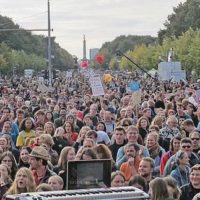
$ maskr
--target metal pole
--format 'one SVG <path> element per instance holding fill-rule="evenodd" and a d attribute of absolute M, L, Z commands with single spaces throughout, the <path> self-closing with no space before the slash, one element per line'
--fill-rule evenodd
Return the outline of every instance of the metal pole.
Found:
<path fill-rule="evenodd" d="M 145 73 L 151 78 L 155 79 L 155 78 L 151 76 L 148 72 L 141 67 L 135 62 L 123 53 L 119 50 L 116 51 L 117 56 L 123 56 L 138 68 Z"/>
<path fill-rule="evenodd" d="M 49 86 L 52 86 L 52 73 L 51 58 L 51 29 L 50 14 L 50 4 L 49 0 L 48 1 L 48 62 L 49 78 Z"/>

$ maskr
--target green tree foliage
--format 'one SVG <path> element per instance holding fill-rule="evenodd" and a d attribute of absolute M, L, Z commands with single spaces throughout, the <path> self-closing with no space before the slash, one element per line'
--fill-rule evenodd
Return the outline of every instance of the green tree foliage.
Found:
<path fill-rule="evenodd" d="M 17 67 L 19 72 L 27 68 L 31 68 L 37 71 L 46 68 L 48 63 L 46 62 L 47 56 L 47 38 L 41 35 L 35 35 L 22 29 L 20 31 L 16 31 L 0 32 L 0 68 L 1 72 L 6 72 L 11 71 L 12 67 Z M 52 61 L 54 68 L 65 70 L 73 65 L 73 59 L 71 55 L 67 51 L 63 49 L 52 39 L 52 54 L 54 58 Z M 12 20 L 8 17 L 4 17 L 0 15 L 0 29 L 19 29 L 20 27 L 16 24 L 14 24 Z"/>
<path fill-rule="evenodd" d="M 200 1 L 198 0 L 188 0 L 184 3 L 180 3 L 178 7 L 174 8 L 174 13 L 168 16 L 168 20 L 164 23 L 165 29 L 159 31 L 158 34 L 158 39 L 160 43 L 164 40 L 165 37 L 171 37 L 175 36 L 176 37 L 180 36 L 184 33 L 190 28 L 194 29 L 199 28 L 200 28 Z"/>
<path fill-rule="evenodd" d="M 162 45 L 158 44 L 154 45 L 145 45 L 143 44 L 135 47 L 133 51 L 129 51 L 125 54 L 133 60 L 142 67 L 147 70 L 154 68 L 157 68 L 158 63 L 160 62 L 159 58 L 160 56 L 165 60 L 167 61 L 167 55 L 170 49 L 173 48 L 175 53 L 174 60 L 177 61 L 181 61 L 182 65 L 182 68 L 186 70 L 188 72 L 192 72 L 190 71 L 195 70 L 199 75 L 200 73 L 200 29 L 194 30 L 190 28 L 190 29 L 183 34 L 177 38 L 175 37 L 165 38 Z M 123 58 L 121 61 L 120 65 L 122 69 L 124 69 L 135 70 L 136 68 L 133 64 L 128 61 L 127 59 Z"/>
<path fill-rule="evenodd" d="M 112 68 L 114 60 L 112 58 L 116 56 L 116 51 L 119 50 L 123 52 L 124 53 L 128 51 L 129 50 L 133 50 L 135 46 L 139 45 L 140 44 L 146 44 L 146 45 L 150 44 L 155 43 L 156 39 L 156 38 L 149 36 L 134 36 L 130 35 L 126 36 L 123 35 L 116 38 L 111 42 L 107 42 L 103 44 L 100 50 L 100 53 L 104 54 L 105 57 L 105 61 L 103 66 L 105 69 L 108 65 Z M 112 62 L 112 63 L 109 62 L 113 61 Z"/>

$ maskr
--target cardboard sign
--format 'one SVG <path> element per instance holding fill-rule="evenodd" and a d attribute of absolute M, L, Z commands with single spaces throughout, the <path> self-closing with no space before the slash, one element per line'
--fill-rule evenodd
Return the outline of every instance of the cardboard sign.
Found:
<path fill-rule="evenodd" d="M 141 102 L 141 93 L 142 92 L 138 91 L 133 93 L 130 101 L 130 105 L 134 108 L 134 107 L 139 105 Z"/>
<path fill-rule="evenodd" d="M 90 82 L 92 90 L 93 97 L 94 96 L 100 96 L 105 94 L 104 91 L 104 89 L 101 81 L 100 76 L 92 76 L 94 77 L 90 77 Z"/>

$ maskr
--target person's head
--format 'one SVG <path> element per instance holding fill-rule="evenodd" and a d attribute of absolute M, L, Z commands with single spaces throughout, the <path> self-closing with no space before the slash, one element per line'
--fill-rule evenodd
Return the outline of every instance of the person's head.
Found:
<path fill-rule="evenodd" d="M 186 152 L 180 150 L 176 153 L 175 157 L 175 161 L 176 165 L 180 166 L 179 165 L 185 166 L 189 164 L 189 160 L 188 155 Z"/>
<path fill-rule="evenodd" d="M 17 109 L 16 114 L 17 119 L 20 121 L 22 121 L 24 118 L 25 113 L 24 110 L 20 109 Z"/>
<path fill-rule="evenodd" d="M 168 192 L 167 185 L 163 179 L 158 177 L 156 178 L 151 181 L 150 180 L 149 187 L 149 193 L 151 197 L 152 200 L 167 200 L 165 199 L 169 198 L 169 194 Z"/>
<path fill-rule="evenodd" d="M 155 125 L 159 127 L 160 128 L 162 128 L 163 122 L 163 118 L 160 116 L 155 116 L 151 124 L 151 125 Z"/>
<path fill-rule="evenodd" d="M 93 148 L 96 152 L 98 155 L 99 159 L 111 159 L 112 161 L 113 157 L 112 159 L 112 154 L 110 150 L 107 145 L 103 144 L 98 144 L 97 146 L 96 144 L 94 148 Z"/>
<path fill-rule="evenodd" d="M 191 168 L 190 177 L 189 176 L 190 182 L 195 189 L 200 189 L 200 164 L 197 164 L 195 165 Z"/>
<path fill-rule="evenodd" d="M 11 109 L 8 107 L 3 107 L 2 110 L 3 115 L 5 118 L 3 119 L 9 120 L 10 118 Z"/>
<path fill-rule="evenodd" d="M 180 149 L 181 137 L 182 136 L 176 136 L 172 138 L 170 142 L 170 149 L 172 152 L 176 152 Z"/>
<path fill-rule="evenodd" d="M 41 109 L 37 111 L 36 112 L 34 115 L 35 120 L 41 123 L 44 123 L 45 121 L 46 116 L 44 111 Z"/>
<path fill-rule="evenodd" d="M 20 194 L 22 192 L 35 192 L 35 181 L 34 181 L 32 173 L 30 169 L 23 167 L 18 170 L 14 181 L 12 185 L 8 191 L 9 194 Z"/>
<path fill-rule="evenodd" d="M 76 123 L 75 122 L 75 118 L 73 114 L 68 114 L 66 117 L 66 122 L 70 122 L 72 124 Z"/>
<path fill-rule="evenodd" d="M 119 171 L 114 171 L 116 172 L 112 172 L 111 177 L 111 187 L 120 187 L 125 186 L 125 174 L 124 176 L 123 172 Z"/>
<path fill-rule="evenodd" d="M 46 183 L 41 183 L 43 184 L 39 184 L 36 188 L 36 192 L 40 192 L 51 191 L 53 190 L 51 186 L 50 185 Z"/>
<path fill-rule="evenodd" d="M 84 139 L 87 132 L 91 130 L 92 129 L 88 126 L 84 126 L 80 129 L 79 134 L 79 135 L 83 137 L 83 139 Z"/>
<path fill-rule="evenodd" d="M 193 130 L 194 132 L 195 126 L 192 120 L 191 119 L 187 119 L 183 121 L 182 126 L 182 127 L 186 132 L 191 133 Z"/>
<path fill-rule="evenodd" d="M 131 118 L 134 116 L 133 107 L 131 106 L 127 106 L 126 109 L 126 117 Z"/>
<path fill-rule="evenodd" d="M 96 151 L 90 148 L 84 148 L 82 152 L 80 154 L 80 160 L 89 160 L 98 159 L 98 156 L 96 152 L 94 152 Z"/>
<path fill-rule="evenodd" d="M 179 103 L 179 101 L 176 105 L 177 113 L 180 115 L 182 115 L 183 111 L 184 113 L 184 108 L 182 104 L 183 103 Z"/>
<path fill-rule="evenodd" d="M 36 105 L 37 103 L 37 97 L 36 96 L 32 96 L 31 99 L 31 103 L 32 105 Z"/>
<path fill-rule="evenodd" d="M 128 185 L 131 186 L 133 186 L 145 192 L 147 192 L 147 185 L 146 180 L 141 176 L 137 175 L 135 176 L 130 180 Z"/>
<path fill-rule="evenodd" d="M 5 121 L 3 125 L 3 127 L 2 132 L 5 133 L 10 133 L 11 129 L 11 122 L 9 121 Z"/>
<path fill-rule="evenodd" d="M 181 145 L 180 150 L 181 150 L 187 153 L 189 157 L 190 157 L 193 150 L 192 146 L 192 142 L 190 138 L 183 138 L 181 141 Z"/>
<path fill-rule="evenodd" d="M 131 122 L 133 122 L 132 118 L 125 118 L 120 121 L 120 124 L 126 131 L 128 127 L 134 124 Z"/>
<path fill-rule="evenodd" d="M 54 135 L 55 127 L 53 123 L 49 121 L 50 122 L 46 122 L 44 125 L 44 131 L 46 134 L 50 134 L 52 137 Z"/>
<path fill-rule="evenodd" d="M 6 183 L 4 184 L 11 183 L 12 182 L 11 177 L 11 171 L 9 167 L 7 166 L 9 165 L 4 164 L 0 164 L 0 179 L 4 181 Z"/>
<path fill-rule="evenodd" d="M 83 121 L 86 126 L 93 126 L 92 116 L 90 114 L 86 114 L 84 117 Z"/>
<path fill-rule="evenodd" d="M 48 183 L 51 187 L 53 191 L 58 191 L 63 189 L 64 184 L 63 180 L 60 176 L 56 175 L 53 176 L 52 176 L 48 179 Z"/>
<path fill-rule="evenodd" d="M 27 131 L 34 129 L 34 127 L 35 127 L 33 122 L 31 118 L 29 117 L 26 118 L 22 120 L 24 121 L 21 122 L 20 129 L 24 131 L 26 130 Z"/>
<path fill-rule="evenodd" d="M 96 130 L 98 131 L 102 131 L 106 132 L 106 127 L 104 122 L 101 121 L 97 123 Z"/>
<path fill-rule="evenodd" d="M 166 125 L 167 123 L 168 127 L 173 128 L 177 128 L 178 126 L 178 121 L 176 117 L 174 116 L 169 116 L 166 122 Z"/>
<path fill-rule="evenodd" d="M 85 134 L 85 138 L 90 138 L 93 139 L 96 143 L 97 136 L 97 132 L 93 130 L 91 130 L 87 131 L 87 133 Z"/>
<path fill-rule="evenodd" d="M 126 133 L 124 128 L 120 126 L 119 126 L 115 128 L 114 135 L 114 139 L 117 145 L 118 144 L 123 144 L 125 140 L 126 136 Z"/>
<path fill-rule="evenodd" d="M 39 145 L 43 146 L 48 152 L 52 147 L 54 144 L 53 137 L 52 139 L 51 135 L 47 134 L 41 134 L 39 137 L 38 144 L 39 142 Z"/>
<path fill-rule="evenodd" d="M 127 95 L 123 97 L 122 100 L 122 106 L 124 107 L 128 106 L 130 99 L 131 98 Z"/>
<path fill-rule="evenodd" d="M 12 172 L 16 172 L 17 168 L 17 163 L 14 156 L 10 151 L 8 151 L 4 152 L 1 156 L 0 161 L 1 164 L 5 164 L 8 165 L 8 166 L 11 171 Z"/>
<path fill-rule="evenodd" d="M 148 118 L 144 117 L 140 117 L 138 120 L 137 125 L 138 128 L 144 128 L 144 129 L 148 128 L 149 124 L 149 122 Z"/>
<path fill-rule="evenodd" d="M 126 117 L 126 109 L 124 108 L 123 107 L 120 111 L 120 118 L 122 119 Z"/>
<path fill-rule="evenodd" d="M 137 127 L 132 125 L 128 127 L 126 131 L 127 137 L 128 142 L 133 143 L 137 143 L 138 138 L 139 136 L 139 132 Z"/>
<path fill-rule="evenodd" d="M 196 130 L 192 131 L 189 135 L 189 136 L 192 142 L 193 149 L 199 149 L 200 145 L 200 132 Z"/>
<path fill-rule="evenodd" d="M 23 106 L 24 102 L 23 98 L 22 97 L 18 97 L 17 99 L 17 103 L 16 104 L 18 108 L 21 108 Z"/>
<path fill-rule="evenodd" d="M 76 156 L 75 151 L 76 150 L 72 147 L 64 147 L 61 152 L 59 158 L 58 162 L 58 166 L 63 170 L 65 170 L 67 161 L 70 161 L 75 159 L 75 154 Z"/>
<path fill-rule="evenodd" d="M 149 108 L 145 108 L 143 111 L 143 116 L 149 118 L 151 118 L 151 109 Z"/>
<path fill-rule="evenodd" d="M 41 146 L 36 146 L 36 148 L 35 146 L 29 155 L 29 160 L 30 168 L 33 170 L 37 170 L 43 168 L 41 167 L 46 167 L 48 165 L 48 161 L 50 158 L 48 151 L 43 147 Z"/>
<path fill-rule="evenodd" d="M 166 182 L 168 191 L 170 197 L 176 200 L 178 200 L 180 198 L 181 192 L 180 188 L 179 188 L 175 179 L 171 176 L 166 176 L 168 177 L 164 177 L 163 180 Z"/>
<path fill-rule="evenodd" d="M 152 132 L 148 134 L 147 137 L 147 147 L 151 149 L 152 148 L 157 145 L 158 145 L 159 136 L 156 132 Z"/>
<path fill-rule="evenodd" d="M 58 137 L 63 138 L 63 136 L 65 132 L 64 128 L 63 127 L 60 127 L 56 128 L 54 135 L 54 137 Z"/>
<path fill-rule="evenodd" d="M 154 161 L 152 158 L 148 157 L 144 157 L 140 162 L 138 170 L 139 175 L 145 178 L 151 177 L 153 172 L 154 166 L 155 166 Z"/>
<path fill-rule="evenodd" d="M 111 112 L 107 110 L 107 111 L 104 112 L 104 121 L 106 122 L 110 122 L 112 119 L 112 113 Z"/>
<path fill-rule="evenodd" d="M 126 144 L 124 148 L 125 154 L 127 159 L 131 158 L 135 158 L 138 153 L 139 149 L 140 150 L 138 145 L 133 143 L 130 143 Z"/>
<path fill-rule="evenodd" d="M 85 138 L 83 142 L 83 147 L 86 148 L 91 148 L 95 146 L 96 145 L 95 141 L 91 138 Z"/>
<path fill-rule="evenodd" d="M 28 163 L 29 159 L 29 155 L 31 151 L 32 150 L 28 147 L 22 147 L 22 149 L 20 151 L 19 163 L 22 163 L 20 162 L 24 163 Z"/>
<path fill-rule="evenodd" d="M 45 114 L 46 116 L 46 120 L 52 122 L 53 122 L 54 118 L 53 120 L 53 113 L 51 111 L 47 111 Z"/>
<path fill-rule="evenodd" d="M 91 106 L 90 104 L 90 113 L 93 117 L 94 116 L 97 114 L 97 110 L 98 108 L 96 104 L 92 104 Z"/>
<path fill-rule="evenodd" d="M 65 119 L 66 117 L 66 115 L 67 113 L 65 108 L 61 108 L 59 113 L 60 117 Z"/>
<path fill-rule="evenodd" d="M 63 127 L 65 131 L 65 133 L 70 133 L 74 132 L 74 128 L 73 124 L 69 122 L 65 122 L 65 125 L 64 123 Z"/>

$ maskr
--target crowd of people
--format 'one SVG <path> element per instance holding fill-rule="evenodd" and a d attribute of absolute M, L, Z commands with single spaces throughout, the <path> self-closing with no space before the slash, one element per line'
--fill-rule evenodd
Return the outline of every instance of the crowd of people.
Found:
<path fill-rule="evenodd" d="M 127 91 L 127 85 L 131 77 L 121 76 L 114 76 L 112 80 L 104 83 L 105 95 L 97 98 L 92 95 L 90 84 L 85 76 L 76 72 L 72 78 L 61 77 L 54 82 L 54 86 L 49 90 L 43 92 L 36 78 L 25 79 L 16 77 L 12 78 L 2 77 L 3 83 L 0 87 L 0 199 L 4 198 L 9 194 L 18 194 L 27 192 L 54 191 L 66 189 L 66 167 L 68 161 L 77 160 L 110 159 L 112 164 L 111 187 L 134 186 L 149 194 L 152 200 L 195 200 L 200 199 L 200 100 L 198 84 L 192 83 L 161 81 L 148 78 L 144 79 L 138 78 L 140 85 L 140 101 L 136 100 L 135 93 Z"/>

